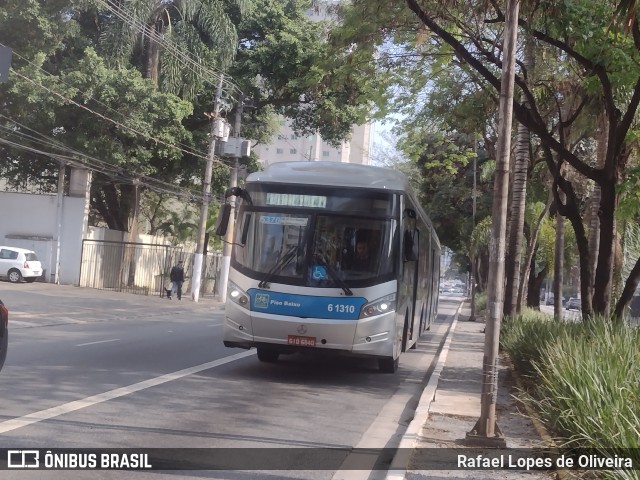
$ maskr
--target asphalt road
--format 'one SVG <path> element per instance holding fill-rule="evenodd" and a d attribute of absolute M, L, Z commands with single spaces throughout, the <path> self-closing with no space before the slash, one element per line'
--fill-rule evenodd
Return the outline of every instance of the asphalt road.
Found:
<path fill-rule="evenodd" d="M 460 299 L 442 299 L 439 318 L 431 331 L 424 335 L 417 348 L 402 355 L 399 371 L 394 375 L 380 374 L 374 360 L 293 355 L 284 357 L 276 364 L 259 363 L 254 352 L 224 348 L 221 340 L 223 312 L 220 305 L 206 298 L 197 303 L 77 288 L 34 283 L 14 285 L 0 281 L 0 297 L 10 309 L 8 358 L 0 376 L 0 448 L 133 448 L 240 448 L 247 458 L 247 470 L 260 470 L 255 460 L 256 448 L 276 448 L 273 454 L 283 456 L 284 469 L 275 471 L 190 472 L 56 471 L 2 472 L 2 479 L 151 478 L 169 474 L 173 478 L 307 478 L 327 479 L 384 478 L 384 472 L 339 471 L 335 458 L 329 466 L 302 472 L 295 470 L 303 463 L 295 448 L 376 448 L 396 446 L 409 422 Z"/>

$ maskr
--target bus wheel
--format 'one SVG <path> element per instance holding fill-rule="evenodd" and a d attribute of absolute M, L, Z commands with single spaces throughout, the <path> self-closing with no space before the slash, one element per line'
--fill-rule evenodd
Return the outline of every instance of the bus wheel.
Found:
<path fill-rule="evenodd" d="M 397 371 L 399 364 L 399 355 L 397 358 L 389 357 L 378 359 L 379 370 L 383 373 L 394 373 Z"/>
<path fill-rule="evenodd" d="M 418 334 L 418 338 L 416 340 L 409 349 L 416 349 L 418 345 L 418 340 L 422 334 L 423 332 L 424 312 L 424 305 L 421 310 L 419 326 Z"/>
<path fill-rule="evenodd" d="M 257 353 L 258 359 L 262 362 L 268 363 L 272 363 L 277 362 L 280 353 L 274 350 L 263 347 L 257 347 Z"/>
<path fill-rule="evenodd" d="M 407 350 L 408 338 L 409 323 L 408 316 L 408 311 L 405 317 L 402 338 L 401 351 L 404 352 Z"/>

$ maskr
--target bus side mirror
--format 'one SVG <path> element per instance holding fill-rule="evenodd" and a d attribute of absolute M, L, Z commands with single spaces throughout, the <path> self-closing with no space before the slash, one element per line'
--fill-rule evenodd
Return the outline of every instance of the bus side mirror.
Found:
<path fill-rule="evenodd" d="M 412 232 L 407 230 L 404 234 L 403 247 L 403 256 L 405 262 L 411 261 L 415 261 L 416 257 L 414 249 L 414 242 Z"/>
<path fill-rule="evenodd" d="M 219 214 L 216 223 L 215 230 L 215 234 L 219 236 L 225 236 L 227 231 L 229 221 L 232 208 L 230 204 L 225 203 L 221 206 Z"/>

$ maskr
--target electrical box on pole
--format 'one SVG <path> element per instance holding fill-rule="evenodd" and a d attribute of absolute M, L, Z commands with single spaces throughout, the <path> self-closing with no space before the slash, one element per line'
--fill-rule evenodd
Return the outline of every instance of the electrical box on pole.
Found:
<path fill-rule="evenodd" d="M 221 144 L 219 152 L 220 155 L 240 158 L 250 156 L 250 141 L 239 137 L 229 137 L 227 141 Z"/>
<path fill-rule="evenodd" d="M 11 65 L 12 55 L 12 49 L 8 47 L 0 47 L 0 83 L 4 83 L 8 81 L 8 78 Z"/>
<path fill-rule="evenodd" d="M 209 116 L 211 119 L 211 126 L 209 142 L 209 147 L 203 185 L 203 195 L 199 221 L 197 242 L 192 269 L 191 292 L 191 296 L 195 303 L 199 301 L 200 288 L 204 253 L 206 250 L 204 246 L 206 239 L 206 224 L 211 187 L 211 182 L 213 165 L 215 158 L 215 148 L 217 141 L 229 133 L 228 124 L 219 116 L 224 76 L 221 76 L 217 92 L 214 101 L 214 110 L 213 114 Z"/>

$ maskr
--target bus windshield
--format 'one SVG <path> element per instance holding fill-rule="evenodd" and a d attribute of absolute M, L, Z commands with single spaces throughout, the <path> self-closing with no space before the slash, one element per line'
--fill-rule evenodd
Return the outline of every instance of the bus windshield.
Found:
<path fill-rule="evenodd" d="M 331 212 L 305 213 L 261 211 L 245 209 L 242 224 L 246 241 L 243 246 L 234 246 L 234 266 L 251 277 L 264 281 L 318 287 L 364 286 L 383 281 L 394 274 L 397 256 L 394 239 L 397 235 L 397 221 L 392 218 L 365 218 Z"/>

